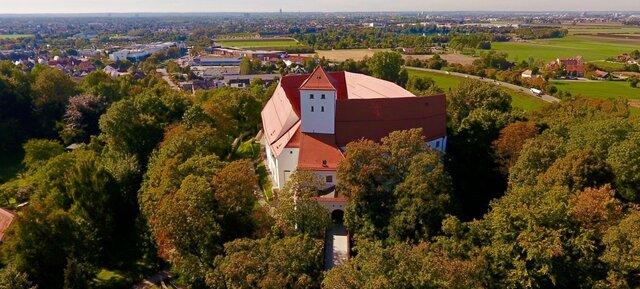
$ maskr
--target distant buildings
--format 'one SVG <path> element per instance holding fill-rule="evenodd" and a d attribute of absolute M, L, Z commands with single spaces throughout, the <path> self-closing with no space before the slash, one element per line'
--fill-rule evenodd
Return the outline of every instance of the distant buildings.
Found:
<path fill-rule="evenodd" d="M 280 59 L 285 57 L 287 53 L 284 51 L 258 50 L 247 50 L 231 48 L 215 47 L 211 49 L 211 53 L 218 56 L 231 57 L 235 57 L 239 58 L 246 57 L 256 59 L 263 61 L 274 59 Z"/>
<path fill-rule="evenodd" d="M 196 57 L 191 61 L 190 65 L 193 66 L 239 66 L 241 62 L 241 58 L 237 57 Z"/>
<path fill-rule="evenodd" d="M 265 86 L 269 85 L 273 82 L 278 80 L 282 76 L 279 74 L 255 74 L 253 75 L 228 75 L 223 78 L 223 82 L 226 86 L 235 87 L 241 88 L 248 87 L 252 80 L 259 79 L 263 81 Z"/>
<path fill-rule="evenodd" d="M 109 59 L 113 61 L 121 61 L 128 60 L 132 62 L 136 62 L 141 61 L 153 54 L 173 47 L 180 48 L 186 48 L 185 43 L 171 42 L 159 42 L 143 45 L 137 45 L 130 48 L 115 51 L 109 54 Z"/>

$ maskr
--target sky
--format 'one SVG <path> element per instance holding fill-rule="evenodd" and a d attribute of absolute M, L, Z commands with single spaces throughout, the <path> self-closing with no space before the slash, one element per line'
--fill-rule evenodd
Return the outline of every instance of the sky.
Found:
<path fill-rule="evenodd" d="M 27 13 L 67 13 L 138 12 L 274 12 L 281 9 L 285 12 L 345 12 L 368 11 L 640 11 L 640 0 L 326 0 L 312 1 L 290 0 L 21 0 L 0 0 L 0 14 Z"/>

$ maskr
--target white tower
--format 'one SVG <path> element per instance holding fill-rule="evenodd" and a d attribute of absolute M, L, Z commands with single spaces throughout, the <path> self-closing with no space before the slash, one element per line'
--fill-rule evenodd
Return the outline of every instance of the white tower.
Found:
<path fill-rule="evenodd" d="M 299 88 L 300 95 L 301 127 L 301 132 L 309 133 L 330 134 L 334 134 L 335 132 L 336 91 L 324 69 L 319 65 Z"/>

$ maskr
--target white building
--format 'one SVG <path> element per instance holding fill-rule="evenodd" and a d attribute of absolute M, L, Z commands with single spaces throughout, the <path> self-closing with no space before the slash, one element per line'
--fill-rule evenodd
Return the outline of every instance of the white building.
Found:
<path fill-rule="evenodd" d="M 394 131 L 421 128 L 428 145 L 437 150 L 444 151 L 446 147 L 446 127 L 445 96 L 441 94 L 427 97 L 417 97 L 408 91 L 393 83 L 364 75 L 346 72 L 326 72 L 319 66 L 310 74 L 284 76 L 262 112 L 263 128 L 268 167 L 271 172 L 274 188 L 282 188 L 293 172 L 299 169 L 311 171 L 325 180 L 327 187 L 333 187 L 337 183 L 336 172 L 338 164 L 344 157 L 345 148 L 348 143 L 362 138 L 377 141 Z M 341 209 L 345 202 L 344 198 L 336 196 L 335 192 L 320 202 L 331 210 Z"/>

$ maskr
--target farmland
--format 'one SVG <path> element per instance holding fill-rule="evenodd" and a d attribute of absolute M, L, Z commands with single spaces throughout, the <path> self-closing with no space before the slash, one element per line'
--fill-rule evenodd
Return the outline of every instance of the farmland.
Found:
<path fill-rule="evenodd" d="M 270 48 L 283 48 L 295 46 L 301 46 L 295 39 L 279 38 L 277 39 L 245 39 L 223 40 L 217 40 L 216 43 L 228 47 L 234 47 L 247 49 Z"/>
<path fill-rule="evenodd" d="M 336 50 L 318 50 L 317 53 L 318 57 L 322 58 L 323 57 L 329 60 L 334 61 L 344 61 L 348 59 L 360 60 L 366 56 L 371 57 L 375 52 L 384 51 L 389 51 L 389 49 L 338 49 Z"/>
<path fill-rule="evenodd" d="M 604 99 L 613 98 L 640 99 L 640 89 L 630 87 L 629 83 L 625 81 L 552 81 L 551 83 L 557 87 L 560 91 L 568 91 L 575 96 L 580 95 L 592 98 L 599 98 Z"/>
<path fill-rule="evenodd" d="M 26 34 L 0 34 L 0 40 L 5 39 L 12 39 L 29 38 L 34 37 L 34 35 Z"/>
<path fill-rule="evenodd" d="M 455 76 L 428 72 L 409 69 L 409 75 L 412 75 L 426 77 L 433 79 L 437 86 L 441 88 L 446 92 L 455 89 L 463 79 L 463 78 Z M 539 99 L 533 97 L 527 94 L 504 88 L 503 89 L 512 96 L 512 105 L 517 108 L 527 111 L 534 110 L 543 106 L 545 102 Z"/>
<path fill-rule="evenodd" d="M 531 56 L 535 59 L 541 59 L 545 61 L 550 61 L 559 57 L 573 57 L 579 55 L 583 57 L 587 61 L 602 60 L 636 49 L 640 46 L 638 43 L 619 41 L 615 39 L 601 39 L 600 37 L 578 36 L 568 36 L 564 38 L 538 40 L 522 42 L 496 42 L 492 43 L 492 49 L 497 51 L 506 52 L 510 60 L 515 61 L 528 60 Z"/>

